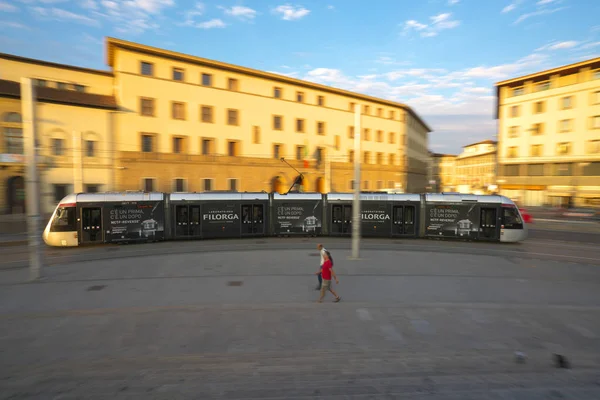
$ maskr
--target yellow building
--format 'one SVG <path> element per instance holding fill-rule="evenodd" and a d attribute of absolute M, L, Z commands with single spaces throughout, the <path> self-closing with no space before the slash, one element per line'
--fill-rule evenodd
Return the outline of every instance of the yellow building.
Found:
<path fill-rule="evenodd" d="M 463 152 L 456 157 L 455 161 L 456 191 L 461 193 L 484 194 L 489 194 L 496 191 L 497 143 L 491 140 L 483 141 L 463 146 Z"/>
<path fill-rule="evenodd" d="M 305 191 L 352 191 L 355 106 L 361 109 L 361 132 L 362 190 L 399 189 L 409 192 L 422 192 L 427 184 L 427 153 L 429 128 L 413 110 L 406 105 L 287 77 L 115 39 L 107 38 L 106 45 L 109 71 L 99 71 L 0 54 L 0 109 L 2 136 L 0 151 L 0 198 L 6 206 L 3 213 L 17 213 L 23 210 L 22 182 L 24 173 L 19 84 L 22 77 L 33 78 L 37 85 L 37 121 L 44 187 L 43 211 L 50 212 L 64 192 L 105 190 L 208 191 L 221 190 L 287 192 L 299 174 L 280 159 L 284 158 L 305 177 L 302 186 Z"/>
<path fill-rule="evenodd" d="M 500 166 L 499 183 L 502 193 L 527 205 L 591 205 L 600 201 L 600 58 L 589 60 L 496 83 L 498 106 L 496 117 L 499 121 L 499 162 Z"/>
<path fill-rule="evenodd" d="M 433 153 L 432 156 L 432 180 L 435 181 L 434 188 L 434 192 L 452 192 L 456 191 L 456 155 Z"/>
<path fill-rule="evenodd" d="M 114 142 L 114 119 L 117 108 L 112 87 L 113 78 L 112 73 L 35 60 L 0 53 L 0 70 L 2 74 L 0 81 L 0 192 L 0 213 L 15 214 L 23 213 L 25 208 L 24 193 L 24 179 L 25 167 L 23 151 L 23 137 L 20 81 L 22 77 L 34 78 L 38 102 L 36 108 L 38 150 L 42 182 L 41 193 L 42 210 L 47 212 L 53 209 L 58 201 L 71 192 L 108 190 L 113 187 L 113 150 L 109 144 Z"/>
<path fill-rule="evenodd" d="M 115 39 L 107 39 L 108 63 L 114 72 L 116 95 L 121 109 L 126 111 L 119 116 L 118 189 L 151 189 L 165 191 L 239 190 L 244 191 L 287 191 L 298 174 L 279 159 L 283 157 L 303 174 L 305 191 L 352 191 L 354 149 L 354 107 L 362 107 L 362 147 L 360 157 L 363 162 L 362 189 L 402 188 L 407 191 L 423 191 L 426 183 L 428 127 L 408 106 L 401 104 L 291 78 Z"/>

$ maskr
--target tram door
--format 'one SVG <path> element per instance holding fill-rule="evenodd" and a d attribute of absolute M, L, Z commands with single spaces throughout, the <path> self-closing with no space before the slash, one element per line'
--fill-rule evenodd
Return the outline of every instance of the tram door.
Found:
<path fill-rule="evenodd" d="M 242 235 L 264 235 L 265 230 L 264 228 L 265 224 L 264 215 L 264 204 L 247 204 L 242 206 L 242 219 L 241 223 L 242 227 Z"/>
<path fill-rule="evenodd" d="M 197 237 L 201 236 L 201 228 L 200 223 L 201 219 L 200 206 L 194 205 L 177 205 L 175 212 L 176 217 L 175 226 L 175 235 L 178 237 Z"/>
<path fill-rule="evenodd" d="M 100 207 L 87 207 L 81 209 L 81 233 L 82 243 L 100 243 L 103 241 L 102 216 L 102 211 Z"/>
<path fill-rule="evenodd" d="M 415 235 L 415 206 L 393 206 L 393 216 L 392 235 Z"/>
<path fill-rule="evenodd" d="M 479 238 L 486 240 L 494 240 L 498 238 L 497 233 L 497 209 L 490 207 L 482 207 L 480 210 L 480 221 Z"/>
<path fill-rule="evenodd" d="M 331 232 L 334 234 L 347 234 L 351 233 L 352 213 L 352 205 L 332 205 L 332 211 Z"/>

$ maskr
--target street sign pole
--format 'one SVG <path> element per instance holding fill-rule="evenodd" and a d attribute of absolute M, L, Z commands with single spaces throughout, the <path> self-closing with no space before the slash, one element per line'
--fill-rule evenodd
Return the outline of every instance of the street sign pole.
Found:
<path fill-rule="evenodd" d="M 360 216 L 360 194 L 361 172 L 361 158 L 360 154 L 361 142 L 361 122 L 360 105 L 356 104 L 355 109 L 354 145 L 354 190 L 353 209 L 352 232 L 352 259 L 359 259 L 360 239 L 360 227 L 361 223 Z"/>

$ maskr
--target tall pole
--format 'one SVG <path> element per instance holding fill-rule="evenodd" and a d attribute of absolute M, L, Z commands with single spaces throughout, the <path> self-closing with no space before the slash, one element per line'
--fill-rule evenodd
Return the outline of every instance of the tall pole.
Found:
<path fill-rule="evenodd" d="M 354 190 L 352 232 L 352 259 L 359 259 L 360 235 L 360 227 L 361 223 L 360 216 L 360 195 L 361 173 L 361 155 L 360 151 L 361 145 L 361 122 L 360 105 L 355 105 L 355 124 L 354 147 Z"/>
<path fill-rule="evenodd" d="M 40 201 L 39 178 L 37 164 L 35 110 L 35 89 L 30 78 L 21 78 L 21 103 L 23 119 L 23 131 L 26 163 L 27 167 L 26 178 L 27 215 L 29 252 L 29 262 L 30 280 L 35 280 L 41 278 L 42 268 L 42 254 L 40 231 Z"/>
<path fill-rule="evenodd" d="M 83 181 L 82 150 L 82 143 L 81 136 L 79 131 L 73 131 L 73 161 L 74 183 L 74 193 L 83 193 Z"/>
<path fill-rule="evenodd" d="M 326 180 L 325 192 L 327 193 L 331 192 L 331 160 L 330 149 L 334 148 L 332 147 L 328 147 L 326 150 L 325 170 Z"/>

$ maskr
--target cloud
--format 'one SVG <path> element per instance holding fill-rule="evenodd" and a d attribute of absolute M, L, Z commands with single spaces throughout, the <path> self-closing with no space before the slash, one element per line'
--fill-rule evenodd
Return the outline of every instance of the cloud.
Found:
<path fill-rule="evenodd" d="M 19 8 L 11 4 L 1 1 L 0 2 L 0 12 L 18 12 L 19 10 Z"/>
<path fill-rule="evenodd" d="M 199 23 L 198 23 L 194 26 L 201 29 L 223 28 L 227 25 L 220 19 L 211 19 L 211 20 Z"/>
<path fill-rule="evenodd" d="M 27 30 L 30 28 L 29 27 L 17 22 L 11 21 L 1 21 L 0 19 L 0 26 L 9 28 L 18 29 L 22 29 Z"/>
<path fill-rule="evenodd" d="M 557 1 L 558 0 L 540 0 L 535 3 L 539 6 L 550 4 Z"/>
<path fill-rule="evenodd" d="M 518 24 L 532 17 L 549 14 L 551 14 L 562 10 L 566 8 L 564 7 L 558 7 L 560 8 L 548 9 L 543 9 L 536 11 L 528 13 L 523 14 L 516 19 L 518 20 L 515 20 L 514 24 Z"/>
<path fill-rule="evenodd" d="M 600 41 L 596 42 L 594 42 L 586 43 L 581 46 L 580 45 L 580 49 L 588 49 L 593 48 L 599 46 L 600 46 Z"/>
<path fill-rule="evenodd" d="M 327 9 L 332 10 L 336 8 L 332 5 L 328 5 L 327 8 Z"/>
<path fill-rule="evenodd" d="M 79 3 L 80 7 L 87 9 L 93 10 L 97 10 L 98 8 L 98 6 L 95 0 L 81 0 Z"/>
<path fill-rule="evenodd" d="M 442 13 L 430 17 L 431 23 L 429 25 L 413 20 L 407 20 L 404 24 L 403 34 L 405 35 L 411 31 L 415 31 L 420 32 L 420 37 L 433 37 L 438 35 L 440 31 L 457 27 L 460 25 L 460 21 L 452 19 L 452 13 Z"/>
<path fill-rule="evenodd" d="M 281 5 L 275 8 L 273 11 L 275 14 L 279 14 L 283 20 L 287 20 L 288 21 L 300 19 L 306 16 L 311 12 L 307 9 L 301 6 L 294 6 L 287 4 L 285 5 Z"/>
<path fill-rule="evenodd" d="M 240 6 L 233 6 L 229 8 L 222 7 L 220 6 L 219 8 L 223 9 L 226 15 L 237 17 L 241 19 L 246 19 L 250 20 L 255 18 L 257 13 L 255 10 L 248 7 Z"/>
<path fill-rule="evenodd" d="M 160 27 L 157 21 L 165 9 L 174 5 L 174 0 L 102 0 L 94 2 L 97 8 L 92 10 L 92 15 L 97 18 L 102 18 L 112 25 L 116 32 L 126 34 L 139 34 L 151 29 L 155 30 Z M 94 7 L 89 2 L 88 6 Z"/>
<path fill-rule="evenodd" d="M 178 25 L 189 26 L 194 26 L 196 23 L 195 18 L 204 14 L 204 10 L 205 8 L 203 4 L 199 2 L 195 4 L 194 8 L 185 12 L 184 13 L 184 21 Z"/>
<path fill-rule="evenodd" d="M 100 26 L 100 23 L 96 20 L 86 16 L 69 11 L 53 7 L 51 8 L 36 7 L 32 7 L 31 9 L 33 13 L 42 18 L 46 18 L 59 21 L 71 21 L 79 23 L 90 26 Z"/>
<path fill-rule="evenodd" d="M 459 3 L 460 0 L 448 0 L 448 5 L 451 6 Z"/>
<path fill-rule="evenodd" d="M 556 42 L 549 44 L 543 46 L 535 50 L 538 51 L 544 51 L 548 50 L 552 51 L 555 50 L 570 49 L 576 47 L 579 43 L 576 41 L 565 41 L 561 42 Z"/>
<path fill-rule="evenodd" d="M 501 12 L 503 13 L 507 13 L 515 9 L 516 8 L 516 4 L 512 3 L 514 4 L 509 4 L 509 5 L 503 8 Z"/>

